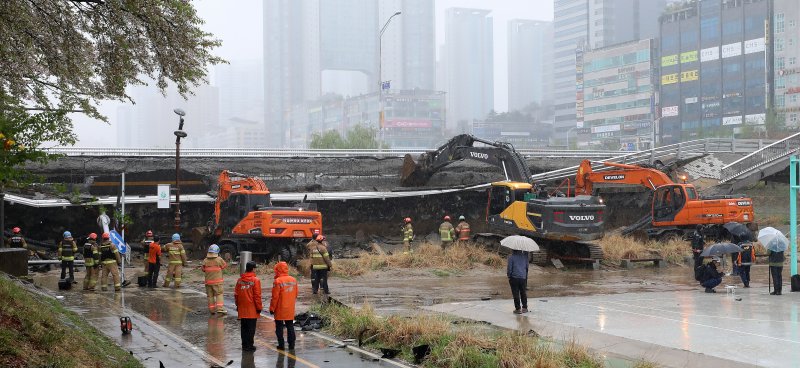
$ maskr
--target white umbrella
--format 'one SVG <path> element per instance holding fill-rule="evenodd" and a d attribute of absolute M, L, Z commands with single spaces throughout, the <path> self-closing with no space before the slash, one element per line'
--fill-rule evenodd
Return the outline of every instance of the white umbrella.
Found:
<path fill-rule="evenodd" d="M 536 242 L 532 239 L 524 236 L 514 235 L 513 236 L 509 236 L 501 240 L 500 244 L 503 246 L 512 250 L 518 250 L 527 252 L 538 251 L 541 249 Z"/>
<path fill-rule="evenodd" d="M 760 230 L 757 237 L 760 242 L 769 250 L 776 252 L 782 252 L 787 250 L 789 242 L 785 235 L 778 230 L 772 227 L 767 227 Z"/>

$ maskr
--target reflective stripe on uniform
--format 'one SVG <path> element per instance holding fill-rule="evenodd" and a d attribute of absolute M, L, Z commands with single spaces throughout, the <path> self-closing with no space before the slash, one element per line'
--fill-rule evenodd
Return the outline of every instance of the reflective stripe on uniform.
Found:
<path fill-rule="evenodd" d="M 203 271 L 208 272 L 212 272 L 221 271 L 222 269 L 221 267 L 217 266 L 203 266 Z"/>
<path fill-rule="evenodd" d="M 219 279 L 207 280 L 205 282 L 206 285 L 211 285 L 220 284 L 224 282 L 224 279 L 222 278 Z"/>
<path fill-rule="evenodd" d="M 182 260 L 170 260 L 169 263 L 172 264 L 181 264 L 183 263 Z"/>

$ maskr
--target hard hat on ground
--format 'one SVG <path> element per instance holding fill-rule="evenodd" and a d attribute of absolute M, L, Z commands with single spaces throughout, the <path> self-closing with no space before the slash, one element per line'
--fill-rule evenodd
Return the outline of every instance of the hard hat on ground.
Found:
<path fill-rule="evenodd" d="M 181 239 L 180 234 L 176 233 L 174 233 L 171 238 L 173 242 L 174 241 L 180 241 Z"/>
<path fill-rule="evenodd" d="M 321 235 L 317 235 L 315 239 L 315 240 L 319 242 L 319 241 L 323 241 L 324 239 L 325 238 Z"/>
<path fill-rule="evenodd" d="M 214 244 L 210 245 L 210 246 L 208 250 L 208 253 L 213 253 L 218 254 L 220 253 L 220 249 L 218 245 Z"/>
<path fill-rule="evenodd" d="M 18 227 L 14 227 L 12 230 L 13 233 L 20 233 L 21 231 L 22 230 Z"/>
<path fill-rule="evenodd" d="M 446 221 L 450 221 L 451 219 L 452 218 L 448 215 L 446 215 L 445 217 L 444 215 L 444 220 Z"/>
<path fill-rule="evenodd" d="M 409 223 L 412 221 L 410 217 L 406 217 L 404 220 L 404 222 Z"/>
<path fill-rule="evenodd" d="M 460 217 L 459 215 L 459 220 L 465 220 L 465 216 L 461 215 Z"/>
<path fill-rule="evenodd" d="M 102 238 L 105 239 L 110 239 L 110 234 L 106 232 L 102 234 Z"/>
<path fill-rule="evenodd" d="M 153 236 L 153 232 L 150 230 L 149 229 L 146 233 L 146 236 L 151 237 Z"/>
<path fill-rule="evenodd" d="M 95 233 L 90 233 L 88 236 L 89 239 L 96 240 L 97 238 L 97 234 Z"/>
<path fill-rule="evenodd" d="M 64 239 L 71 238 L 72 236 L 70 231 L 66 231 L 63 233 L 63 237 Z"/>

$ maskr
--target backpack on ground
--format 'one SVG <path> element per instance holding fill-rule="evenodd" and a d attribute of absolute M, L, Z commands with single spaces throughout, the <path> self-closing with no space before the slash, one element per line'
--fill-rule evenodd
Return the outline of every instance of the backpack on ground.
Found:
<path fill-rule="evenodd" d="M 791 277 L 791 291 L 794 292 L 800 291 L 800 275 L 796 274 L 792 276 Z"/>

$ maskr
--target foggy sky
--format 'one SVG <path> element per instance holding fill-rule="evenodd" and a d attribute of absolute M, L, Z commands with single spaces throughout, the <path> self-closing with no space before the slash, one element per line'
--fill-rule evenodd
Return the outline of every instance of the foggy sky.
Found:
<path fill-rule="evenodd" d="M 212 0 L 193 0 L 199 16 L 207 23 L 202 27 L 222 41 L 222 45 L 213 52 L 231 62 L 239 60 L 263 60 L 262 35 L 262 0 L 238 0 L 234 1 Z M 444 10 L 451 7 L 478 8 L 492 10 L 494 29 L 494 57 L 495 111 L 507 111 L 507 21 L 515 18 L 541 20 L 553 20 L 553 0 L 436 0 L 436 50 L 444 41 Z M 101 112 L 109 118 L 110 125 L 78 115 L 73 116 L 75 127 L 79 137 L 79 146 L 111 147 L 116 143 L 116 122 L 117 108 L 122 104 L 115 102 L 109 102 L 101 105 Z M 208 79 L 213 82 L 213 69 Z"/>

